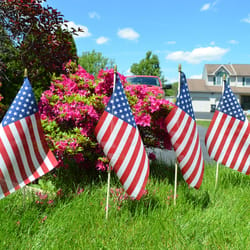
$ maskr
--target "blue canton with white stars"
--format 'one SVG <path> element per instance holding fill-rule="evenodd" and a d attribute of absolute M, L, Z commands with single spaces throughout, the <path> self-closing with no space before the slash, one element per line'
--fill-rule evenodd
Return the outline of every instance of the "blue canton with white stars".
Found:
<path fill-rule="evenodd" d="M 131 126 L 136 127 L 136 124 L 126 96 L 118 75 L 116 75 L 116 79 L 115 88 L 113 93 L 111 97 L 105 110 L 110 113 L 126 122 L 131 125 Z"/>
<path fill-rule="evenodd" d="M 182 72 L 180 72 L 180 92 L 178 96 L 176 101 L 176 105 L 184 111 L 195 120 L 195 117 L 193 109 L 191 97 L 190 96 L 188 87 L 185 74 Z"/>
<path fill-rule="evenodd" d="M 218 111 L 220 111 L 224 113 L 242 121 L 245 121 L 246 118 L 240 105 L 232 91 L 229 85 L 225 80 L 224 83 L 224 92 L 220 100 L 218 107 L 217 106 Z"/>
<path fill-rule="evenodd" d="M 2 125 L 3 127 L 18 120 L 20 120 L 37 112 L 38 112 L 38 107 L 36 103 L 35 96 L 34 96 L 32 88 L 29 82 L 28 78 L 25 78 L 22 86 L 4 117 L 2 121 Z"/>

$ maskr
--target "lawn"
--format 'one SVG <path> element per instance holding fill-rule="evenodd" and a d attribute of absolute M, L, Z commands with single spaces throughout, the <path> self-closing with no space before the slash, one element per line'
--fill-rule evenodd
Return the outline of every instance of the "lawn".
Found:
<path fill-rule="evenodd" d="M 215 191 L 215 166 L 206 165 L 203 182 L 199 190 L 189 189 L 180 174 L 178 175 L 177 200 L 176 206 L 173 205 L 173 190 L 174 170 L 173 166 L 167 167 L 164 163 L 154 162 L 150 166 L 151 172 L 147 187 L 148 193 L 139 201 L 130 200 L 121 192 L 119 184 L 115 175 L 111 175 L 111 194 L 108 221 L 105 217 L 106 175 L 99 176 L 98 185 L 93 181 L 78 183 L 76 189 L 78 193 L 63 195 L 59 198 L 54 200 L 53 204 L 39 203 L 37 197 L 28 192 L 24 195 L 23 190 L 18 191 L 0 201 L 0 218 L 1 222 L 0 237 L 0 249 L 169 249 L 250 249 L 250 240 L 249 236 L 250 226 L 250 207 L 249 203 L 250 195 L 250 177 L 221 166 L 219 172 L 218 186 Z"/>

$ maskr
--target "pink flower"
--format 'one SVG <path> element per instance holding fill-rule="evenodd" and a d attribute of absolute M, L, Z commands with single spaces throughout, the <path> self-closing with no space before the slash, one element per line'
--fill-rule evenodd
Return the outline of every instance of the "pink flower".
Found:
<path fill-rule="evenodd" d="M 148 154 L 149 159 L 152 160 L 156 160 L 156 155 L 152 152 Z"/>

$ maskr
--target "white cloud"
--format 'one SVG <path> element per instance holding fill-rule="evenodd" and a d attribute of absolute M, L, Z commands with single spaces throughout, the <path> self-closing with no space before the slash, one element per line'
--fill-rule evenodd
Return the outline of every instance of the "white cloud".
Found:
<path fill-rule="evenodd" d="M 198 75 L 193 75 L 189 78 L 192 79 L 202 79 L 202 74 Z"/>
<path fill-rule="evenodd" d="M 133 40 L 137 40 L 138 39 L 140 35 L 135 31 L 131 28 L 126 28 L 122 29 L 119 29 L 117 34 L 118 34 L 119 37 L 123 39 Z"/>
<path fill-rule="evenodd" d="M 167 44 L 172 45 L 176 44 L 176 41 L 168 41 Z"/>
<path fill-rule="evenodd" d="M 102 37 L 104 36 L 100 37 L 96 39 L 96 43 L 100 45 L 103 44 L 107 43 L 109 39 L 106 37 Z"/>
<path fill-rule="evenodd" d="M 215 10 L 215 8 L 214 8 L 217 3 L 217 1 L 215 1 L 213 2 L 207 3 L 202 6 L 200 10 L 201 11 L 202 11 L 213 10 L 211 9 Z"/>
<path fill-rule="evenodd" d="M 248 17 L 242 19 L 241 21 L 243 22 L 250 23 L 250 14 L 248 14 Z"/>
<path fill-rule="evenodd" d="M 235 40 L 234 40 L 227 41 L 231 44 L 239 44 L 239 41 Z"/>
<path fill-rule="evenodd" d="M 214 43 L 216 42 L 212 41 L 211 40 L 210 45 L 214 46 L 216 44 Z"/>
<path fill-rule="evenodd" d="M 211 5 L 210 3 L 205 3 L 207 4 L 204 4 L 200 10 L 201 11 L 205 11 L 209 9 Z"/>
<path fill-rule="evenodd" d="M 93 11 L 94 12 L 89 12 L 88 14 L 91 19 L 97 18 L 95 19 L 100 19 L 100 16 L 97 12 Z"/>
<path fill-rule="evenodd" d="M 74 21 L 71 21 L 67 22 L 63 24 L 63 28 L 70 30 L 72 29 L 70 28 L 75 28 L 73 29 L 78 30 L 79 27 L 83 32 L 75 32 L 79 35 L 74 35 L 74 38 L 78 38 L 87 37 L 91 36 L 91 33 L 89 32 L 87 27 L 82 25 L 78 25 L 73 22 Z M 66 25 L 68 26 L 65 26 Z"/>
<path fill-rule="evenodd" d="M 218 60 L 230 50 L 218 47 L 201 47 L 199 48 L 194 49 L 191 51 L 176 51 L 169 54 L 166 57 L 167 60 L 180 61 L 185 61 L 192 64 L 197 64 L 202 62 L 203 61 L 209 61 Z"/>

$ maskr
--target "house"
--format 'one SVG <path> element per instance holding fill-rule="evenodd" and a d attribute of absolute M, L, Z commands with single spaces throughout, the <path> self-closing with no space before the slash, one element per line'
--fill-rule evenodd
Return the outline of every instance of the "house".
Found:
<path fill-rule="evenodd" d="M 195 112 L 209 112 L 214 111 L 215 107 L 218 103 L 222 94 L 222 90 L 223 76 L 225 75 L 229 82 L 231 88 L 239 102 L 244 110 L 250 110 L 250 64 L 205 64 L 203 70 L 202 79 L 187 79 L 191 97 L 192 97 L 193 107 Z"/>

